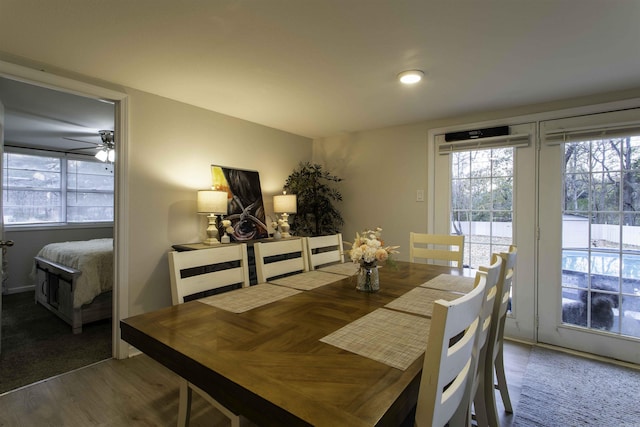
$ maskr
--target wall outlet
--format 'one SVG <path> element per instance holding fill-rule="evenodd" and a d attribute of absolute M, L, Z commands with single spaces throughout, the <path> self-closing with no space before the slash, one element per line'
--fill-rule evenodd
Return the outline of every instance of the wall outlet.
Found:
<path fill-rule="evenodd" d="M 416 201 L 419 202 L 424 202 L 424 190 L 420 189 L 419 188 L 416 192 Z"/>

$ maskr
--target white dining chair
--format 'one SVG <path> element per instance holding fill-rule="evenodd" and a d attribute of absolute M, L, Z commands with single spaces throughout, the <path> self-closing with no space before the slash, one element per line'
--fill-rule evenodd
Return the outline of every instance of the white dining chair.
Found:
<path fill-rule="evenodd" d="M 498 297 L 492 315 L 492 326 L 488 343 L 487 356 L 485 361 L 484 382 L 487 412 L 489 424 L 493 426 L 499 424 L 495 394 L 495 389 L 499 390 L 505 411 L 513 414 L 513 410 L 506 381 L 503 350 L 504 342 L 504 329 L 508 308 L 511 288 L 515 272 L 517 257 L 517 249 L 516 245 L 511 245 L 508 252 L 498 254 L 503 260 L 498 285 Z"/>
<path fill-rule="evenodd" d="M 487 410 L 486 401 L 491 398 L 485 395 L 484 381 L 485 379 L 485 362 L 488 357 L 490 336 L 493 325 L 493 315 L 496 301 L 499 300 L 498 284 L 500 280 L 501 269 L 503 261 L 500 256 L 494 255 L 492 259 L 492 263 L 488 266 L 480 266 L 479 271 L 485 273 L 486 277 L 486 281 L 485 300 L 480 314 L 481 324 L 474 360 L 475 365 L 469 392 L 470 403 L 472 403 L 474 417 L 478 427 L 486 427 L 490 425 Z M 471 411 L 469 414 L 468 425 L 472 424 Z"/>
<path fill-rule="evenodd" d="M 415 423 L 416 427 L 443 426 L 448 423 L 452 426 L 463 426 L 467 424 L 470 404 L 468 382 L 472 380 L 474 353 L 481 324 L 480 313 L 485 299 L 486 273 L 479 270 L 476 275 L 476 286 L 467 294 L 452 301 L 438 300 L 434 301 L 427 347 L 425 354 L 416 410 Z"/>
<path fill-rule="evenodd" d="M 303 237 L 290 239 L 264 242 L 258 242 L 254 244 L 255 263 L 258 283 L 264 283 L 271 279 L 284 276 L 308 271 L 308 265 L 306 245 L 306 241 Z"/>
<path fill-rule="evenodd" d="M 312 271 L 328 264 L 341 263 L 345 263 L 344 256 L 342 233 L 336 233 L 336 234 L 324 236 L 320 236 L 306 237 L 307 258 L 309 262 L 309 270 Z"/>
<path fill-rule="evenodd" d="M 423 260 L 427 262 L 438 261 L 445 261 L 449 264 L 454 261 L 457 267 L 463 267 L 464 241 L 464 235 L 431 234 L 410 232 L 410 239 L 409 256 L 410 262 L 417 262 L 417 260 Z"/>
<path fill-rule="evenodd" d="M 206 295 L 207 291 L 218 290 L 233 285 L 243 287 L 249 287 L 249 281 L 247 249 L 246 244 L 235 244 L 231 245 L 220 245 L 205 249 L 179 252 L 175 251 L 168 252 L 172 299 L 174 305 L 184 303 L 186 298 L 196 299 Z M 178 427 L 185 427 L 189 425 L 192 396 L 194 390 L 210 404 L 230 419 L 232 427 L 238 427 L 242 425 L 245 419 L 231 411 L 204 391 L 183 378 L 180 378 L 178 421 Z"/>
<path fill-rule="evenodd" d="M 202 294 L 210 291 L 232 285 L 249 286 L 249 279 L 247 249 L 246 243 L 245 244 L 220 245 L 205 249 L 185 251 L 172 251 L 168 253 L 172 296 L 173 305 L 183 303 L 189 296 Z"/>

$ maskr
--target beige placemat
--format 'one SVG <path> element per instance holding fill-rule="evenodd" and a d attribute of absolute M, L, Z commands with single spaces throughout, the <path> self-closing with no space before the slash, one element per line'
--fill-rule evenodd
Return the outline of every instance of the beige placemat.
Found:
<path fill-rule="evenodd" d="M 300 293 L 301 291 L 289 288 L 267 284 L 258 284 L 258 285 L 242 288 L 224 293 L 200 299 L 198 301 L 224 310 L 236 313 L 241 313 L 285 298 Z"/>
<path fill-rule="evenodd" d="M 402 311 L 409 313 L 413 313 L 425 316 L 431 317 L 433 310 L 433 305 L 434 301 L 441 299 L 448 301 L 453 300 L 462 296 L 460 293 L 454 293 L 442 290 L 441 290 L 418 287 L 411 290 L 400 297 L 385 305 L 386 308 Z"/>
<path fill-rule="evenodd" d="M 344 279 L 344 276 L 332 273 L 316 270 L 314 271 L 309 271 L 269 281 L 269 283 L 300 290 L 311 290 L 324 285 Z"/>
<path fill-rule="evenodd" d="M 475 280 L 473 277 L 455 276 L 447 274 L 442 274 L 419 286 L 428 288 L 444 290 L 463 293 L 465 294 L 469 292 L 473 289 Z"/>
<path fill-rule="evenodd" d="M 320 271 L 324 271 L 332 273 L 344 275 L 351 276 L 356 274 L 359 268 L 359 264 L 354 263 L 350 262 L 344 262 L 346 263 L 341 263 L 329 265 L 318 269 Z"/>
<path fill-rule="evenodd" d="M 374 360 L 381 362 L 397 369 L 406 370 L 426 349 L 430 323 L 430 319 L 405 313 L 379 308 L 365 316 L 324 337 L 320 341 Z"/>

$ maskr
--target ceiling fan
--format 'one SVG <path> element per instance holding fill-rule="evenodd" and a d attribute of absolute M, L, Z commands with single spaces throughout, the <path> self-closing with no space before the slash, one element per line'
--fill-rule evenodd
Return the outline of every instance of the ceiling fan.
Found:
<path fill-rule="evenodd" d="M 90 141 L 66 137 L 64 139 L 85 143 L 95 145 L 92 147 L 85 147 L 72 149 L 68 151 L 77 151 L 98 149 L 98 150 L 95 156 L 99 161 L 105 162 L 107 161 L 111 163 L 115 160 L 115 149 L 114 130 L 99 130 L 98 133 L 102 142 L 98 143 Z"/>

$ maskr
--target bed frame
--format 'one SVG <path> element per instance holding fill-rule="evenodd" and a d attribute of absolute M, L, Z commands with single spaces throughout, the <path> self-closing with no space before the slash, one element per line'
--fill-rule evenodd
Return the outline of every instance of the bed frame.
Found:
<path fill-rule="evenodd" d="M 70 325 L 74 334 L 81 333 L 83 324 L 112 317 L 112 291 L 106 292 L 99 295 L 89 304 L 85 304 L 80 308 L 74 308 L 73 304 L 77 278 L 83 273 L 79 270 L 36 256 L 34 258 L 37 281 L 35 287 L 35 301 L 41 304 Z"/>

